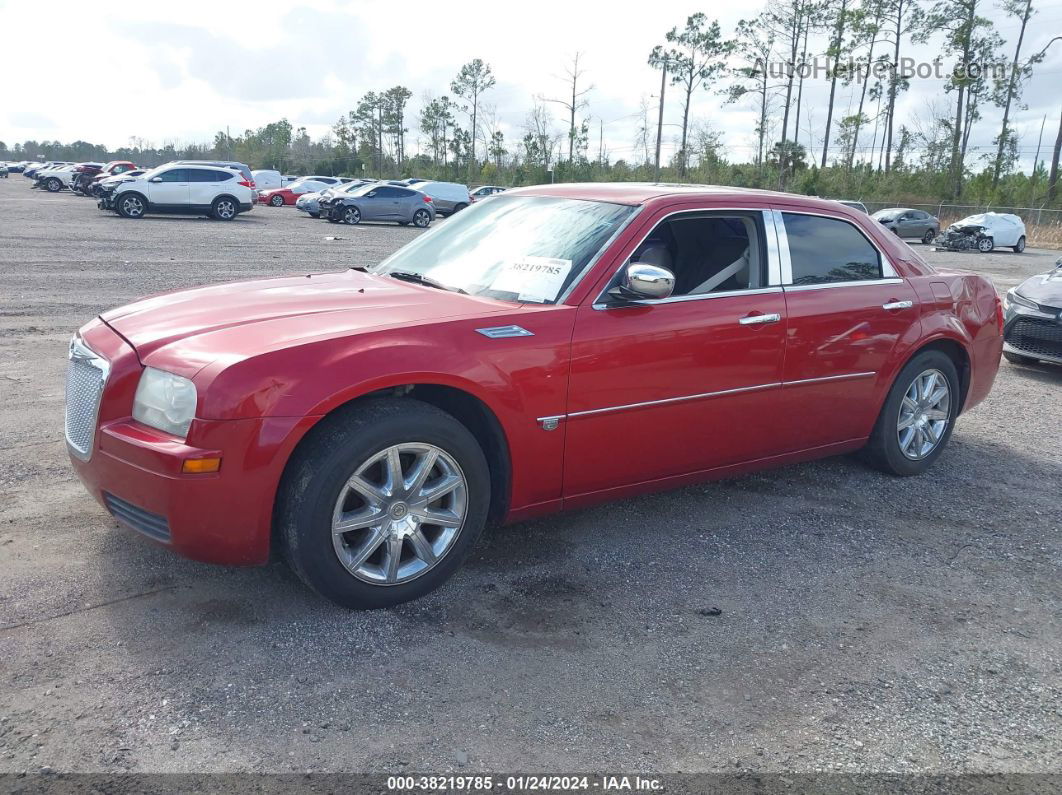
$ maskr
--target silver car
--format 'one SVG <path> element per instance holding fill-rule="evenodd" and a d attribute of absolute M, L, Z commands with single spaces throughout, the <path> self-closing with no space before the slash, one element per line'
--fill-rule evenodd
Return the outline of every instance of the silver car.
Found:
<path fill-rule="evenodd" d="M 392 221 L 404 225 L 411 223 L 420 228 L 425 228 L 435 219 L 436 211 L 431 197 L 413 188 L 375 183 L 361 186 L 348 193 L 338 193 L 320 199 L 320 216 L 334 223 L 358 224 L 363 221 Z"/>
<path fill-rule="evenodd" d="M 900 238 L 917 238 L 927 245 L 933 242 L 934 238 L 940 233 L 940 223 L 937 218 L 923 211 L 910 208 L 887 208 L 874 213 L 872 217 Z"/>
<path fill-rule="evenodd" d="M 320 217 L 320 203 L 322 198 L 331 198 L 334 194 L 348 193 L 366 184 L 371 184 L 373 180 L 356 180 L 324 190 L 301 194 L 296 201 L 296 209 L 307 213 L 312 217 L 316 218 Z"/>

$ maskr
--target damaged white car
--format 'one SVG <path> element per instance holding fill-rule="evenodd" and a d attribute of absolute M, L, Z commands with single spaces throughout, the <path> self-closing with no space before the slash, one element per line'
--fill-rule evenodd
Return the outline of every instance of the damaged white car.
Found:
<path fill-rule="evenodd" d="M 1023 252 L 1026 246 L 1026 231 L 1024 223 L 1018 215 L 1004 213 L 988 212 L 971 215 L 954 223 L 933 241 L 938 249 L 957 251 L 976 250 L 987 254 L 998 247 L 1012 248 L 1017 254 Z"/>

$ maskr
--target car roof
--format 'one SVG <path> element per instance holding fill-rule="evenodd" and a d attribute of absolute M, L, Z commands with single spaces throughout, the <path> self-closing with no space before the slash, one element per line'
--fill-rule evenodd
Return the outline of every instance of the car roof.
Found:
<path fill-rule="evenodd" d="M 658 183 L 637 183 L 616 182 L 612 183 L 567 183 L 506 189 L 506 196 L 531 195 L 590 200 L 632 205 L 641 205 L 660 198 L 693 199 L 710 199 L 715 203 L 729 199 L 748 201 L 751 197 L 763 202 L 797 203 L 818 209 L 833 211 L 837 209 L 839 203 L 832 200 L 797 194 L 748 188 L 725 186 Z"/>

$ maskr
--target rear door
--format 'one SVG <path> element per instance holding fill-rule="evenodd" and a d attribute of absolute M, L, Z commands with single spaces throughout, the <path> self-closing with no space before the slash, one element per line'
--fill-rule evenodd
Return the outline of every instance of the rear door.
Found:
<path fill-rule="evenodd" d="M 200 168 L 186 168 L 189 184 L 189 204 L 204 209 L 209 208 L 214 198 L 218 193 L 219 178 L 226 176 L 224 173 L 210 169 Z M 235 177 L 235 172 L 232 172 L 231 177 Z"/>
<path fill-rule="evenodd" d="M 867 437 L 872 428 L 880 408 L 890 358 L 901 341 L 920 336 L 919 310 L 916 292 L 897 272 L 887 258 L 863 230 L 845 217 L 778 208 L 774 212 L 781 256 L 787 321 L 786 349 L 779 409 L 788 417 L 778 441 L 788 451 L 800 450 Z"/>
<path fill-rule="evenodd" d="M 151 205 L 157 209 L 182 209 L 188 205 L 190 193 L 189 169 L 183 168 L 172 168 L 158 175 L 148 182 L 148 199 Z"/>

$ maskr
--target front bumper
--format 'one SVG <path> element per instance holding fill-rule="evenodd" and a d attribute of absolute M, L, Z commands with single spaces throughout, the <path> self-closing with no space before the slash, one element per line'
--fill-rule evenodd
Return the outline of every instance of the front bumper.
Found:
<path fill-rule="evenodd" d="M 1054 363 L 1062 363 L 1062 308 L 1042 306 L 1038 309 L 1023 306 L 1012 301 L 1008 301 L 1005 312 L 1004 327 L 1004 350 L 1016 354 Z"/>
<path fill-rule="evenodd" d="M 260 565 L 269 559 L 273 504 L 284 466 L 294 446 L 317 418 L 259 418 L 236 420 L 194 420 L 186 441 L 134 421 L 131 416 L 133 398 L 142 368 L 132 348 L 99 319 L 85 326 L 80 333 L 86 346 L 110 363 L 99 406 L 97 423 L 88 456 L 70 453 L 71 464 L 88 491 L 118 522 L 185 557 L 200 561 L 232 565 Z M 186 474 L 181 470 L 186 459 L 221 457 L 220 471 L 209 474 Z"/>

